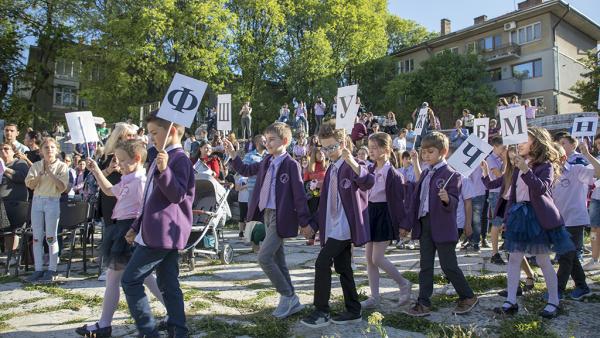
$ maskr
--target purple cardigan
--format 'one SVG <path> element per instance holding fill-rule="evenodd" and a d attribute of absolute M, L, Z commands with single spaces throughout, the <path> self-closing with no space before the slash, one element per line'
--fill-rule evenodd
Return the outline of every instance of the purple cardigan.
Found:
<path fill-rule="evenodd" d="M 355 246 L 361 246 L 370 240 L 370 232 L 368 212 L 368 190 L 371 189 L 374 183 L 374 176 L 370 174 L 362 161 L 358 161 L 362 169 L 358 176 L 346 162 L 342 163 L 338 172 L 338 189 L 344 211 L 348 220 L 350 227 L 351 238 Z M 313 229 L 319 232 L 321 246 L 325 244 L 328 193 L 329 188 L 331 167 L 333 163 L 328 169 L 325 176 L 321 192 L 317 214 L 316 224 L 312 224 Z"/>
<path fill-rule="evenodd" d="M 169 158 L 166 170 L 161 173 L 156 169 L 153 176 L 148 178 L 153 180 L 153 189 L 147 193 L 147 200 L 142 213 L 131 225 L 132 229 L 139 233 L 141 223 L 141 236 L 147 247 L 158 249 L 183 249 L 187 243 L 192 228 L 192 205 L 195 193 L 195 183 L 194 170 L 191 162 L 181 147 L 168 151 Z"/>
<path fill-rule="evenodd" d="M 432 238 L 435 243 L 449 243 L 458 241 L 458 233 L 456 220 L 457 216 L 458 197 L 461 187 L 461 178 L 459 173 L 452 175 L 456 171 L 447 165 L 443 165 L 432 175 L 429 192 L 429 213 Z M 420 195 L 422 183 L 427 174 L 429 169 L 426 169 L 421 175 L 420 179 L 412 197 L 412 202 L 410 210 L 410 223 L 412 226 L 412 239 L 419 239 L 421 235 L 421 226 L 418 217 L 420 202 Z M 440 189 L 451 176 L 452 177 L 446 187 L 446 190 L 449 196 L 449 204 L 444 204 L 438 195 Z"/>
<path fill-rule="evenodd" d="M 386 178 L 386 186 L 385 184 L 386 199 L 388 206 L 388 211 L 392 224 L 394 239 L 399 239 L 399 228 L 410 230 L 410 224 L 408 218 L 408 207 L 411 201 L 409 192 L 403 176 L 399 171 L 392 167 L 389 168 Z M 375 165 L 369 167 L 369 173 L 374 174 Z"/>
<path fill-rule="evenodd" d="M 296 237 L 298 234 L 298 226 L 303 227 L 310 224 L 311 218 L 303 183 L 300 172 L 300 165 L 286 152 L 277 172 L 275 188 L 276 206 L 276 223 L 278 235 L 282 238 Z M 264 213 L 259 211 L 258 204 L 260 196 L 261 187 L 265 184 L 264 180 L 273 155 L 267 155 L 260 163 L 244 164 L 239 156 L 234 159 L 231 164 L 235 171 L 243 176 L 250 177 L 256 175 L 256 184 L 248 206 L 247 221 L 261 221 Z"/>
<path fill-rule="evenodd" d="M 538 221 L 543 229 L 548 230 L 552 230 L 565 224 L 552 198 L 552 184 L 554 177 L 553 166 L 548 162 L 539 164 L 536 164 L 524 174 L 521 177 L 529 189 L 530 201 Z M 519 176 L 520 170 L 514 170 L 510 198 L 507 204 L 507 212 L 513 204 L 516 203 L 516 188 L 517 180 Z"/>

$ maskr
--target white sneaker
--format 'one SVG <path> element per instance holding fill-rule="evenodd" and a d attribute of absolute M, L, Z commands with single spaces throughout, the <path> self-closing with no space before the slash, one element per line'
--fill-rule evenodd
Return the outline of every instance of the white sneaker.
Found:
<path fill-rule="evenodd" d="M 283 319 L 304 309 L 304 305 L 301 304 L 297 295 L 295 294 L 289 297 L 281 295 L 279 303 L 277 308 L 273 311 L 272 315 L 279 319 Z"/>
<path fill-rule="evenodd" d="M 373 297 L 369 297 L 369 298 L 365 300 L 360 302 L 361 306 L 361 310 L 372 309 L 373 309 L 379 306 L 380 302 L 380 298 L 379 297 L 375 298 Z"/>
<path fill-rule="evenodd" d="M 103 270 L 99 277 L 98 276 L 98 281 L 106 281 L 106 270 Z"/>
<path fill-rule="evenodd" d="M 591 260 L 583 266 L 583 270 L 585 271 L 589 271 L 600 270 L 600 262 L 598 261 Z"/>
<path fill-rule="evenodd" d="M 407 284 L 400 287 L 399 304 L 401 306 L 407 304 L 411 299 L 412 283 L 411 283 L 407 281 Z"/>

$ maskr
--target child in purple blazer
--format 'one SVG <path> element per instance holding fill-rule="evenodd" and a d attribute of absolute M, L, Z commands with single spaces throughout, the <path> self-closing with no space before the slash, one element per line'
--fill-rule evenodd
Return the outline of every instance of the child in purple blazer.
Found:
<path fill-rule="evenodd" d="M 326 174 L 321 192 L 316 223 L 311 224 L 312 230 L 305 231 L 304 235 L 308 238 L 318 230 L 322 247 L 315 264 L 314 304 L 315 310 L 300 322 L 305 325 L 312 328 L 327 326 L 331 321 L 337 325 L 362 321 L 361 310 L 361 305 L 358 299 L 351 263 L 352 249 L 352 242 L 356 246 L 361 246 L 370 240 L 368 205 L 368 190 L 372 187 L 374 182 L 373 175 L 369 174 L 364 162 L 358 163 L 353 157 L 350 151 L 345 145 L 345 134 L 343 130 L 335 128 L 335 121 L 329 121 L 321 125 L 319 132 L 319 138 L 322 145 L 322 149 L 331 162 Z M 344 296 L 346 311 L 330 318 L 329 302 L 331 291 L 331 268 L 333 264 L 339 276 Z"/>
<path fill-rule="evenodd" d="M 553 318 L 557 316 L 559 308 L 558 285 L 557 275 L 552 265 L 549 255 L 552 250 L 560 255 L 576 250 L 569 234 L 565 229 L 563 220 L 552 196 L 552 184 L 561 172 L 559 154 L 554 146 L 550 135 L 547 130 L 537 127 L 531 127 L 528 131 L 528 142 L 518 144 L 518 155 L 514 157 L 516 167 L 511 181 L 510 194 L 507 206 L 507 217 L 505 237 L 505 249 L 510 252 L 507 270 L 507 298 L 503 305 L 494 309 L 497 314 L 514 314 L 518 312 L 518 306 L 516 302 L 517 288 L 519 283 L 521 261 L 526 254 L 534 255 L 539 266 L 543 273 L 549 295 L 548 302 L 540 314 L 543 318 Z"/>
<path fill-rule="evenodd" d="M 300 311 L 304 308 L 295 292 L 285 260 L 284 247 L 284 239 L 298 236 L 298 226 L 307 227 L 310 221 L 310 216 L 299 164 L 285 151 L 292 137 L 291 129 L 286 123 L 276 122 L 266 128 L 264 133 L 266 138 L 266 147 L 269 154 L 260 163 L 244 164 L 229 141 L 224 140 L 224 147 L 232 159 L 232 167 L 241 175 L 247 177 L 256 176 L 256 184 L 247 209 L 247 221 L 262 221 L 266 227 L 266 236 L 260 247 L 257 261 L 280 295 L 279 304 L 272 314 L 277 318 L 284 318 Z"/>
<path fill-rule="evenodd" d="M 122 277 L 121 284 L 126 297 L 129 309 L 141 336 L 150 337 L 158 337 L 158 331 L 143 285 L 144 279 L 156 270 L 158 285 L 165 302 L 168 318 L 166 323 L 170 337 L 187 337 L 188 332 L 184 310 L 184 301 L 178 278 L 179 274 L 178 263 L 179 251 L 185 247 L 191 231 L 192 221 L 192 204 L 195 192 L 195 181 L 193 165 L 183 150 L 180 141 L 184 133 L 184 127 L 156 117 L 156 110 L 146 118 L 147 128 L 159 150 L 165 144 L 166 149 L 160 150 L 149 168 L 146 187 L 143 198 L 143 205 L 140 216 L 134 221 L 126 235 L 127 241 L 131 244 L 135 242 L 136 247 Z"/>
<path fill-rule="evenodd" d="M 369 284 L 372 296 L 360 303 L 363 309 L 374 308 L 378 306 L 380 302 L 379 285 L 380 269 L 384 271 L 397 283 L 399 290 L 399 305 L 403 305 L 410 301 L 412 284 L 402 276 L 396 267 L 385 256 L 385 252 L 391 241 L 400 239 L 399 234 L 401 229 L 411 229 L 407 222 L 406 201 L 407 197 L 404 178 L 402 174 L 396 171 L 390 160 L 396 164 L 395 155 L 392 151 L 392 140 L 389 134 L 380 132 L 369 135 L 368 142 L 370 157 L 375 163 L 369 167 L 369 171 L 374 177 L 374 184 L 369 192 L 368 201 L 368 209 L 371 238 L 366 245 L 365 251 Z"/>
<path fill-rule="evenodd" d="M 139 141 L 131 140 L 117 143 L 114 154 L 123 175 L 119 183 L 113 185 L 102 173 L 96 162 L 88 158 L 87 162 L 89 170 L 97 180 L 99 186 L 106 195 L 116 197 L 117 201 L 111 216 L 111 222 L 105 225 L 101 249 L 103 262 L 107 266 L 106 275 L 106 283 L 103 301 L 101 318 L 94 324 L 83 325 L 75 330 L 79 335 L 87 337 L 110 337 L 112 332 L 111 324 L 114 314 L 118 307 L 120 295 L 120 283 L 126 266 L 132 255 L 132 248 L 126 241 L 125 236 L 134 220 L 138 217 L 141 211 L 146 181 L 146 175 L 143 165 L 147 154 L 146 145 Z M 151 292 L 164 304 L 163 298 L 154 276 L 151 274 L 146 277 L 144 282 Z"/>
<path fill-rule="evenodd" d="M 460 174 L 449 167 L 444 159 L 449 149 L 449 140 L 445 135 L 439 132 L 432 132 L 424 137 L 421 143 L 421 155 L 425 163 L 430 166 L 420 174 L 418 185 L 413 194 L 413 202 L 409 217 L 412 228 L 412 237 L 420 240 L 419 297 L 417 303 L 404 313 L 413 316 L 426 316 L 430 314 L 431 298 L 433 291 L 433 281 L 435 254 L 437 250 L 441 268 L 459 295 L 459 300 L 453 314 L 464 314 L 470 312 L 478 301 L 457 263 L 455 247 L 458 240 L 457 220 L 457 210 L 461 181 Z M 401 229 L 401 235 L 406 234 L 407 230 Z"/>

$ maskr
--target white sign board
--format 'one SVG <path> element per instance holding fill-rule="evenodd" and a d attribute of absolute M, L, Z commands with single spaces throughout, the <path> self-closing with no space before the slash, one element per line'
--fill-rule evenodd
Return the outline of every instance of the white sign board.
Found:
<path fill-rule="evenodd" d="M 594 137 L 596 134 L 598 123 L 598 117 L 579 117 L 574 119 L 574 120 L 571 132 L 571 136 L 578 138 L 583 137 Z"/>
<path fill-rule="evenodd" d="M 191 127 L 201 102 L 202 98 L 207 87 L 207 83 L 195 79 L 178 73 L 176 73 L 164 98 L 160 107 L 157 117 L 161 118 L 188 128 Z"/>
<path fill-rule="evenodd" d="M 475 120 L 474 118 L 473 130 L 473 134 L 474 134 L 482 140 L 487 142 L 489 135 L 489 118 L 476 118 Z"/>
<path fill-rule="evenodd" d="M 65 113 L 65 117 L 68 125 L 69 131 L 71 137 L 70 142 L 74 144 L 82 144 L 90 142 L 100 142 L 97 132 L 93 117 L 92 112 L 88 111 L 81 111 L 77 112 Z"/>
<path fill-rule="evenodd" d="M 0 179 L 1 181 L 1 177 L 5 171 L 6 167 L 4 162 L 0 157 Z"/>
<path fill-rule="evenodd" d="M 454 168 L 458 172 L 467 178 L 492 151 L 493 147 L 478 137 L 474 134 L 471 134 L 452 155 L 448 160 L 448 164 Z"/>
<path fill-rule="evenodd" d="M 421 108 L 418 115 L 414 129 L 416 135 L 419 136 L 422 134 L 422 131 L 427 118 L 428 108 Z"/>
<path fill-rule="evenodd" d="M 224 132 L 232 130 L 232 98 L 231 94 L 224 94 L 218 95 L 217 104 L 217 129 Z"/>
<path fill-rule="evenodd" d="M 336 125 L 336 129 L 345 129 L 349 135 L 350 134 L 354 125 L 356 117 L 358 112 L 359 106 L 356 102 L 357 100 L 357 92 L 358 84 L 349 86 L 338 88 L 337 94 L 337 98 Z"/>
<path fill-rule="evenodd" d="M 510 145 L 524 143 L 528 141 L 527 125 L 526 121 L 525 108 L 519 105 L 520 106 L 510 107 L 499 111 L 500 121 L 500 129 L 504 145 Z"/>

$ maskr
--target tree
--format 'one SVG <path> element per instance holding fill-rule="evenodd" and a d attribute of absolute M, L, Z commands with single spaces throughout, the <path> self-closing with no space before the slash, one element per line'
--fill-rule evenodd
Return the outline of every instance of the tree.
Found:
<path fill-rule="evenodd" d="M 413 46 L 435 37 L 439 34 L 435 32 L 430 32 L 423 26 L 412 20 L 404 19 L 392 14 L 388 14 L 386 20 L 386 31 L 388 38 L 388 54 L 392 54 L 403 48 Z"/>
<path fill-rule="evenodd" d="M 571 103 L 581 104 L 583 111 L 598 111 L 598 98 L 600 87 L 600 66 L 598 56 L 594 51 L 588 51 L 587 56 L 584 58 L 580 59 L 588 71 L 580 75 L 584 78 L 577 81 L 570 89 L 578 96 L 571 101 Z"/>
<path fill-rule="evenodd" d="M 446 126 L 453 125 L 454 120 L 460 116 L 462 109 L 466 108 L 475 113 L 491 114 L 494 110 L 496 99 L 495 92 L 488 82 L 487 64 L 474 54 L 463 55 L 446 52 L 434 56 L 423 62 L 415 72 L 400 74 L 385 87 L 385 96 L 387 104 L 400 112 L 403 119 L 408 119 L 413 110 L 424 101 L 428 102 Z"/>
<path fill-rule="evenodd" d="M 137 115 L 140 104 L 161 101 L 174 74 L 178 72 L 207 82 L 213 93 L 222 90 L 230 75 L 229 63 L 230 53 L 229 46 L 232 40 L 231 27 L 236 18 L 225 7 L 225 0 L 160 1 L 156 0 L 141 2 L 118 2 L 105 0 L 90 2 L 86 15 L 79 23 L 79 32 L 89 40 L 89 44 L 72 46 L 70 53 L 71 58 L 79 58 L 84 65 L 81 95 L 89 100 L 95 112 L 115 120 Z M 210 100 L 204 99 L 205 104 Z"/>

